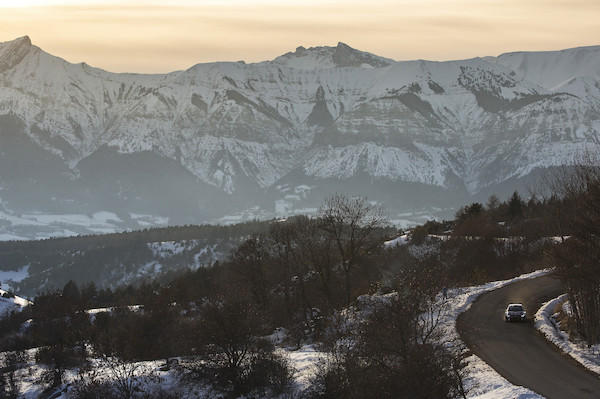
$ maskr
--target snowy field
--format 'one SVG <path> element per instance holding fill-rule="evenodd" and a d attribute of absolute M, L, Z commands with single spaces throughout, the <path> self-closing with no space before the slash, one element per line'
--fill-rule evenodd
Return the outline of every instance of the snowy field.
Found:
<path fill-rule="evenodd" d="M 167 226 L 169 219 L 165 217 L 130 213 L 129 217 L 131 220 L 128 225 L 115 213 L 103 211 L 87 214 L 57 214 L 35 213 L 20 214 L 4 211 L 0 207 L 0 241 L 38 240 L 59 237 L 66 237 L 87 234 L 109 234 L 135 228 L 160 227 Z"/>

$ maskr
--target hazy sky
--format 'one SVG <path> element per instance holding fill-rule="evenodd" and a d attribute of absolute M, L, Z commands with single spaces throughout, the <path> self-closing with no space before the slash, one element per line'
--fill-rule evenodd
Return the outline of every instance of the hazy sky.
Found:
<path fill-rule="evenodd" d="M 115 72 L 164 72 L 185 69 L 202 62 L 243 60 L 253 62 L 272 59 L 299 46 L 334 46 L 341 41 L 355 48 L 397 60 L 425 59 L 436 60 L 460 59 L 523 50 L 555 50 L 573 47 L 600 44 L 600 0 L 592 0 L 288 0 L 46 0 L 0 0 L 0 43 L 28 34 L 34 44 L 48 52 L 72 62 L 82 62 Z"/>

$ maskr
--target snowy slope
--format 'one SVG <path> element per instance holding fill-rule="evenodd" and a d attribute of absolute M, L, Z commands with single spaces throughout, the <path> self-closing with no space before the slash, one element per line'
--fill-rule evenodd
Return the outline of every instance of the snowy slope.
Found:
<path fill-rule="evenodd" d="M 600 46 L 590 46 L 557 51 L 535 52 L 514 52 L 500 55 L 493 61 L 514 71 L 519 75 L 528 80 L 553 91 L 560 91 L 562 86 L 573 79 L 582 78 L 592 78 L 596 80 L 600 80 Z"/>

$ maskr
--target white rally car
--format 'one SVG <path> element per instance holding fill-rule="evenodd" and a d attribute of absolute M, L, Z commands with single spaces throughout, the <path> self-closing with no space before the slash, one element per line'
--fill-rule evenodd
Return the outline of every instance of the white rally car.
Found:
<path fill-rule="evenodd" d="M 505 313 L 505 321 L 508 322 L 513 320 L 524 321 L 526 318 L 526 313 L 525 309 L 521 303 L 512 303 L 507 306 Z"/>

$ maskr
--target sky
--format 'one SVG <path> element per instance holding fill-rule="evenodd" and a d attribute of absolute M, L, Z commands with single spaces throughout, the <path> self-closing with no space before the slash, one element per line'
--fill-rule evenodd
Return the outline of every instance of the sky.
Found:
<path fill-rule="evenodd" d="M 334 46 L 341 41 L 354 48 L 397 60 L 425 59 L 442 61 L 500 54 L 505 52 L 555 50 L 581 46 L 600 45 L 600 0 L 311 0 L 0 0 L 0 43 L 28 35 L 33 43 L 45 51 L 74 63 L 82 62 L 114 72 L 161 73 L 186 69 L 198 63 L 221 61 L 237 61 L 256 62 L 273 59 L 299 47 Z"/>

